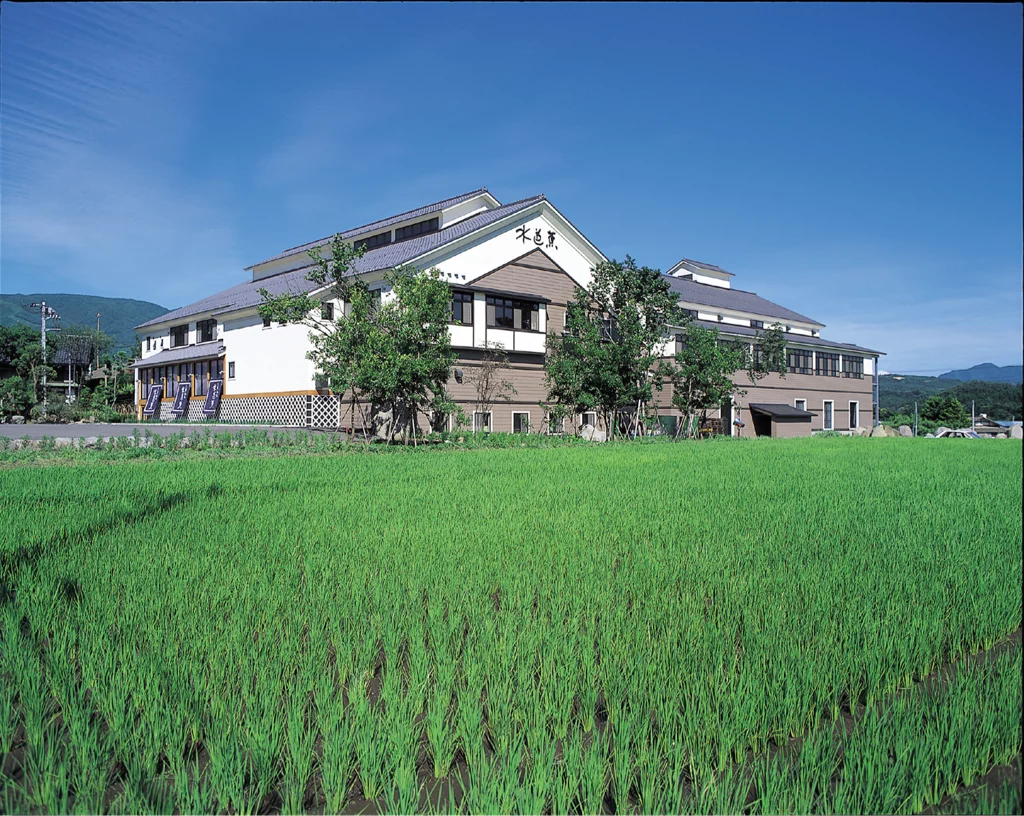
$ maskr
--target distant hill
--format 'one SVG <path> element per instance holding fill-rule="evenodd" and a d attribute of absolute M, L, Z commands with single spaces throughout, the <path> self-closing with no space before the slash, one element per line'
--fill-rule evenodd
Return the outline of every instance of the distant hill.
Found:
<path fill-rule="evenodd" d="M 78 325 L 95 328 L 97 311 L 101 314 L 101 329 L 115 339 L 118 348 L 130 349 L 135 333 L 133 327 L 166 313 L 169 309 L 154 303 L 131 299 L 57 293 L 49 294 L 0 294 L 0 325 L 15 325 L 22 324 L 39 327 L 39 315 L 23 308 L 23 304 L 44 301 L 61 315 L 60 326 Z"/>
<path fill-rule="evenodd" d="M 973 399 L 977 415 L 983 413 L 994 419 L 1020 418 L 1024 413 L 1022 409 L 1022 387 L 1018 384 L 978 381 L 965 382 L 937 377 L 909 375 L 888 374 L 879 376 L 879 410 L 912 415 L 915 400 L 921 408 L 929 396 L 944 393 L 954 396 L 969 410 Z"/>
<path fill-rule="evenodd" d="M 967 369 L 950 371 L 940 375 L 940 379 L 966 381 L 977 381 L 1011 383 L 1024 383 L 1024 377 L 1022 373 L 1024 369 L 1021 365 L 997 366 L 991 363 L 982 363 Z"/>

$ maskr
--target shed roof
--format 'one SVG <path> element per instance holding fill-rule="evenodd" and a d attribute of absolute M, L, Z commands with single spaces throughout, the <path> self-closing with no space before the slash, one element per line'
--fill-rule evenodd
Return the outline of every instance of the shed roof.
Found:
<path fill-rule="evenodd" d="M 815 415 L 811 412 L 793 407 L 786 404 L 751 403 L 747 405 L 750 410 L 766 414 L 770 416 L 774 419 L 786 421 L 810 421 Z"/>
<path fill-rule="evenodd" d="M 164 350 L 143 360 L 136 360 L 130 368 L 145 368 L 188 361 L 217 358 L 225 353 L 225 346 L 217 341 Z"/>

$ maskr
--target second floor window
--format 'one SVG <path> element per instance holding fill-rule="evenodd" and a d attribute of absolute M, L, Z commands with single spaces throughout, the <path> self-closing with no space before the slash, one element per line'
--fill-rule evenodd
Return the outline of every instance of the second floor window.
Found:
<path fill-rule="evenodd" d="M 188 325 L 184 323 L 184 325 L 172 327 L 170 331 L 171 348 L 187 345 L 188 339 Z"/>
<path fill-rule="evenodd" d="M 494 296 L 487 296 L 486 300 L 487 318 L 487 326 L 491 327 L 535 331 L 540 331 L 539 316 L 539 304 Z"/>
<path fill-rule="evenodd" d="M 839 377 L 839 355 L 832 353 L 818 352 L 816 356 L 816 374 L 820 376 L 828 376 Z"/>
<path fill-rule="evenodd" d="M 216 337 L 216 319 L 209 319 L 202 321 L 198 321 L 196 325 L 197 335 L 197 342 L 212 342 Z"/>
<path fill-rule="evenodd" d="M 757 329 L 763 329 L 764 325 L 763 321 L 751 319 L 750 324 L 751 327 Z"/>
<path fill-rule="evenodd" d="M 452 318 L 451 322 L 463 325 L 472 325 L 473 321 L 473 297 L 472 293 L 466 292 L 453 292 L 452 309 Z"/>
<path fill-rule="evenodd" d="M 333 303 L 327 302 L 323 302 L 321 305 L 321 316 L 323 320 L 330 321 L 334 320 L 334 307 Z"/>
<path fill-rule="evenodd" d="M 812 351 L 803 349 L 787 348 L 787 367 L 788 373 L 803 374 L 812 374 Z"/>
<path fill-rule="evenodd" d="M 862 379 L 864 372 L 864 358 L 855 356 L 843 355 L 842 376 L 845 378 L 853 378 Z"/>

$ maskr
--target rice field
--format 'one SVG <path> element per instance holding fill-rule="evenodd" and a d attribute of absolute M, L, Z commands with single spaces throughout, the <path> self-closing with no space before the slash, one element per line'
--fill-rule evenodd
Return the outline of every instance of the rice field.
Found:
<path fill-rule="evenodd" d="M 880 439 L 802 439 L 301 457 L 137 461 L 0 470 L 0 811 L 11 813 L 812 813 L 1020 812 L 1021 690 L 1022 451 L 1020 443 Z"/>

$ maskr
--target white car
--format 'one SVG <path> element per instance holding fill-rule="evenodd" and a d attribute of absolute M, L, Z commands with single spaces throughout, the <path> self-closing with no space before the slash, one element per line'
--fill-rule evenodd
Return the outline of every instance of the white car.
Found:
<path fill-rule="evenodd" d="M 936 435 L 936 438 L 981 438 L 979 434 L 970 429 L 959 429 L 955 430 L 944 430 L 940 433 Z"/>

